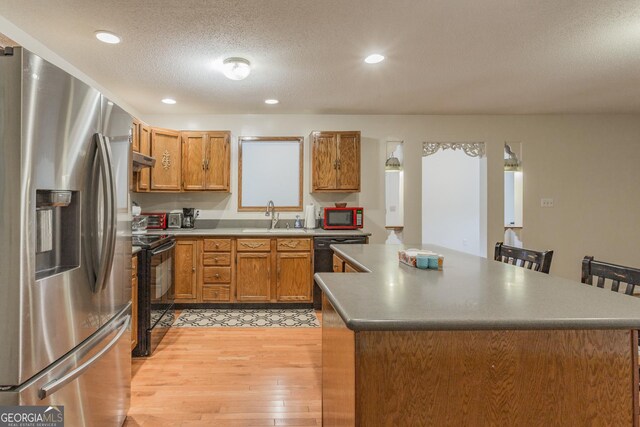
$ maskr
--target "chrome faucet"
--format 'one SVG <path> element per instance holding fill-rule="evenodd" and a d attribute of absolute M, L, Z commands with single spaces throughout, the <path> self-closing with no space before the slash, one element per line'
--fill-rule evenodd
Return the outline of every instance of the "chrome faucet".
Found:
<path fill-rule="evenodd" d="M 274 203 L 271 199 L 268 203 L 267 208 L 265 213 L 265 217 L 271 215 L 271 224 L 269 229 L 274 229 L 276 226 L 279 220 L 279 213 L 275 213 L 275 207 Z"/>

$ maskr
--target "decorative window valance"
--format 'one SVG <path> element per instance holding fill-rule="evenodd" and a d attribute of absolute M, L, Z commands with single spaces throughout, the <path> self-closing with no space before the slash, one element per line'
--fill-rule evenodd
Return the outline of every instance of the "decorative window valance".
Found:
<path fill-rule="evenodd" d="M 481 158 L 485 156 L 485 142 L 423 142 L 423 146 L 422 153 L 423 157 L 435 154 L 437 151 L 449 149 L 456 150 L 462 150 L 467 155 L 471 157 L 477 157 Z"/>

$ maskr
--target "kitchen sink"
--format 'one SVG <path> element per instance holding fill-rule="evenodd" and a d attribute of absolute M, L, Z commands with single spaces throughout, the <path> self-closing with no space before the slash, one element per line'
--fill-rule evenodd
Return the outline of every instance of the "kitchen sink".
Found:
<path fill-rule="evenodd" d="M 270 229 L 264 228 L 246 228 L 241 231 L 244 233 L 281 233 L 286 234 L 293 233 L 291 234 L 301 233 L 305 233 L 304 229 L 289 228 L 291 229 L 281 228 Z"/>

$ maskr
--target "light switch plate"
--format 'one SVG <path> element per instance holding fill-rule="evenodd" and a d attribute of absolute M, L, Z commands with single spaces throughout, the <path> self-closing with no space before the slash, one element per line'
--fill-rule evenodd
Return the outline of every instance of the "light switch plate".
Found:
<path fill-rule="evenodd" d="M 553 208 L 554 206 L 554 200 L 551 198 L 541 198 L 541 207 L 546 208 Z"/>

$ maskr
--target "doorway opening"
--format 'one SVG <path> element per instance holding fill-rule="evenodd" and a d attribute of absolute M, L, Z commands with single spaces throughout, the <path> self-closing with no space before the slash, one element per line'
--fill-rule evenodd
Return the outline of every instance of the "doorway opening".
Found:
<path fill-rule="evenodd" d="M 424 143 L 430 145 L 430 149 L 423 148 L 422 171 L 422 244 L 433 244 L 476 255 L 487 257 L 487 167 L 484 152 L 484 143 Z M 433 150 L 433 144 L 440 144 L 440 149 Z"/>

